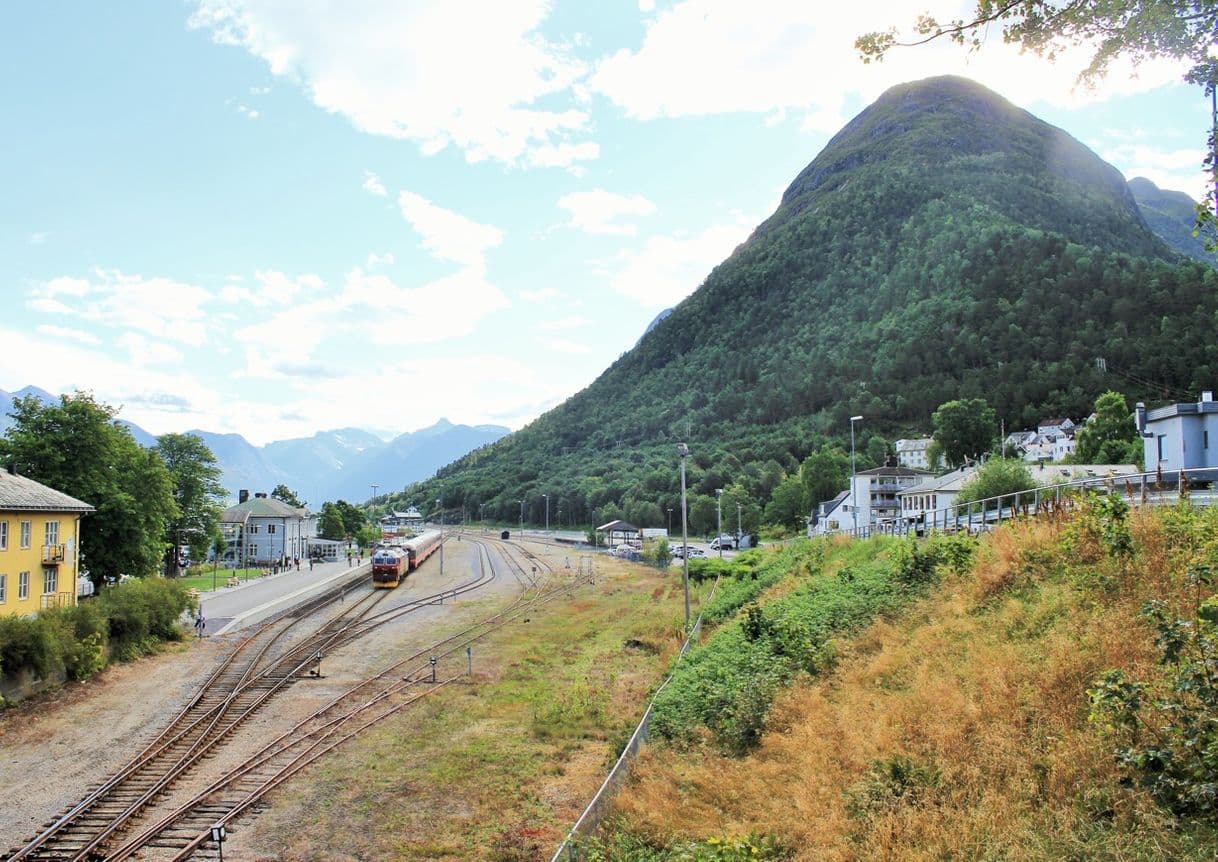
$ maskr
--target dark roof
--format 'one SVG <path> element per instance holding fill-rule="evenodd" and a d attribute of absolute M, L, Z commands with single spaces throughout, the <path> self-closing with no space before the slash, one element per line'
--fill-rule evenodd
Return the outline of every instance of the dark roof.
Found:
<path fill-rule="evenodd" d="M 221 523 L 243 523 L 249 518 L 303 518 L 308 517 L 307 509 L 298 509 L 276 499 L 268 497 L 252 497 L 247 500 L 225 510 L 221 518 Z"/>
<path fill-rule="evenodd" d="M 78 512 L 86 513 L 96 511 L 92 505 L 65 494 L 26 477 L 3 470 L 0 474 L 0 510 L 19 511 Z"/>
<path fill-rule="evenodd" d="M 901 466 L 883 466 L 867 470 L 858 471 L 856 475 L 863 476 L 896 476 L 915 477 L 933 475 L 930 471 Z"/>

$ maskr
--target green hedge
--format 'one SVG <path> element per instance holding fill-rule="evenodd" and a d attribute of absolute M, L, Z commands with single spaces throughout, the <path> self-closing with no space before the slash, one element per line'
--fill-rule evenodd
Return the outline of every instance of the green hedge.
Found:
<path fill-rule="evenodd" d="M 69 679 L 86 679 L 106 666 L 107 647 L 114 660 L 129 660 L 154 650 L 161 642 L 180 639 L 184 633 L 179 623 L 182 613 L 195 605 L 184 585 L 176 581 L 154 578 L 132 580 L 121 585 L 105 588 L 99 597 L 87 600 L 76 606 L 46 610 L 33 617 L 0 617 L 0 673 L 13 678 L 27 669 L 43 679 L 64 672 Z"/>
<path fill-rule="evenodd" d="M 650 728 L 658 738 L 679 741 L 691 740 L 701 727 L 709 729 L 723 750 L 740 753 L 749 749 L 760 739 L 774 695 L 799 672 L 814 674 L 832 660 L 831 638 L 864 625 L 878 615 L 897 610 L 934 579 L 935 568 L 944 553 L 938 544 L 875 539 L 828 551 L 800 542 L 776 556 L 774 570 L 763 566 L 756 580 L 738 582 L 724 601 L 724 608 L 746 596 L 760 593 L 759 581 L 777 582 L 785 573 L 811 574 L 786 595 L 763 606 L 749 604 L 745 615 L 721 628 L 704 645 L 692 651 L 657 698 Z M 833 575 L 823 574 L 824 555 L 844 563 Z"/>

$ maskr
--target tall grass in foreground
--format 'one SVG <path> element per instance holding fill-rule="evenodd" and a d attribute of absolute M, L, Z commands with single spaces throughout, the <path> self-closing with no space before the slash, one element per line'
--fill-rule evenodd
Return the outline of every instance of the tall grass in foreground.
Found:
<path fill-rule="evenodd" d="M 1187 609 L 1212 598 L 1215 586 L 1187 576 L 1199 566 L 1218 567 L 1218 513 L 1180 508 L 1119 516 L 1094 504 L 1075 517 L 1010 524 L 985 538 L 971 567 L 963 575 L 952 575 L 894 619 L 880 619 L 841 648 L 835 672 L 816 679 L 802 677 L 778 696 L 755 749 L 744 757 L 726 756 L 714 745 L 684 751 L 658 746 L 643 754 L 604 837 L 608 848 L 629 840 L 653 849 L 655 860 L 708 857 L 677 855 L 678 842 L 702 841 L 711 836 L 764 835 L 800 860 L 897 859 L 1212 859 L 1218 842 L 1213 813 L 1177 817 L 1116 754 L 1131 744 L 1127 736 L 1092 710 L 1089 695 L 1112 669 L 1159 692 L 1175 671 L 1165 664 L 1157 629 L 1142 611 L 1151 599 L 1185 619 Z"/>

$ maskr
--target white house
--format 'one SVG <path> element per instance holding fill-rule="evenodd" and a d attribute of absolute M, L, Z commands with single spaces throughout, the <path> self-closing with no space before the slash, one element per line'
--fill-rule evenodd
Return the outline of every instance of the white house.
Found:
<path fill-rule="evenodd" d="M 1076 423 L 1067 417 L 1045 419 L 1038 423 L 1037 432 L 1043 437 L 1051 438 L 1062 433 L 1072 432 L 1076 427 Z"/>
<path fill-rule="evenodd" d="M 404 511 L 393 511 L 380 518 L 379 522 L 383 535 L 387 537 L 405 534 L 422 532 L 424 528 L 424 518 L 420 511 L 414 506 L 410 506 Z"/>
<path fill-rule="evenodd" d="M 1179 403 L 1149 410 L 1140 402 L 1135 407 L 1135 422 L 1143 440 L 1145 471 L 1175 472 L 1181 469 L 1218 468 L 1218 402 L 1214 401 L 1212 391 L 1204 391 L 1197 403 Z"/>
<path fill-rule="evenodd" d="M 819 503 L 817 509 L 807 521 L 807 534 L 809 538 L 837 531 L 843 529 L 849 529 L 850 525 L 843 522 L 843 511 L 841 507 L 851 493 L 847 490 L 841 492 L 831 500 Z"/>
<path fill-rule="evenodd" d="M 224 558 L 240 565 L 267 564 L 285 559 L 308 558 L 309 540 L 316 535 L 316 519 L 304 508 L 299 509 L 260 492 L 250 497 L 248 491 L 242 490 L 239 494 L 240 503 L 223 511 L 220 528 L 228 543 Z"/>
<path fill-rule="evenodd" d="M 926 470 L 931 468 L 928 457 L 928 450 L 934 438 L 928 437 L 896 440 L 895 447 L 898 462 L 900 466 Z"/>
<path fill-rule="evenodd" d="M 939 519 L 943 518 L 942 511 L 949 509 L 954 505 L 961 488 L 973 475 L 977 469 L 977 465 L 967 465 L 940 476 L 927 478 L 920 482 L 902 490 L 899 495 L 902 519 L 911 523 L 930 523 L 935 519 L 932 513 L 940 512 Z"/>

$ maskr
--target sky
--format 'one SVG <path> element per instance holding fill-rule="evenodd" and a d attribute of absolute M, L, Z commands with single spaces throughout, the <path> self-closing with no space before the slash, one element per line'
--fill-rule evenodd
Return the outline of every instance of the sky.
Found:
<path fill-rule="evenodd" d="M 239 433 L 255 444 L 353 425 L 389 434 L 424 428 L 438 419 L 518 428 L 583 388 L 637 340 L 657 313 L 682 301 L 776 207 L 784 189 L 841 126 L 893 84 L 949 73 L 968 76 L 1075 136 L 1124 173 L 1200 197 L 1209 103 L 1172 62 L 1119 64 L 1096 90 L 1076 85 L 1086 45 L 1050 63 L 992 38 L 979 53 L 945 43 L 894 51 L 883 63 L 863 65 L 852 45 L 860 33 L 910 24 L 919 11 L 963 16 L 968 5 L 950 0 L 875 0 L 866 4 L 721 0 L 487 0 L 125 0 L 121 3 L 55 1 L 7 5 L 0 40 L 3 127 L 0 143 L 0 389 L 89 390 L 153 434 L 192 429 Z"/>

